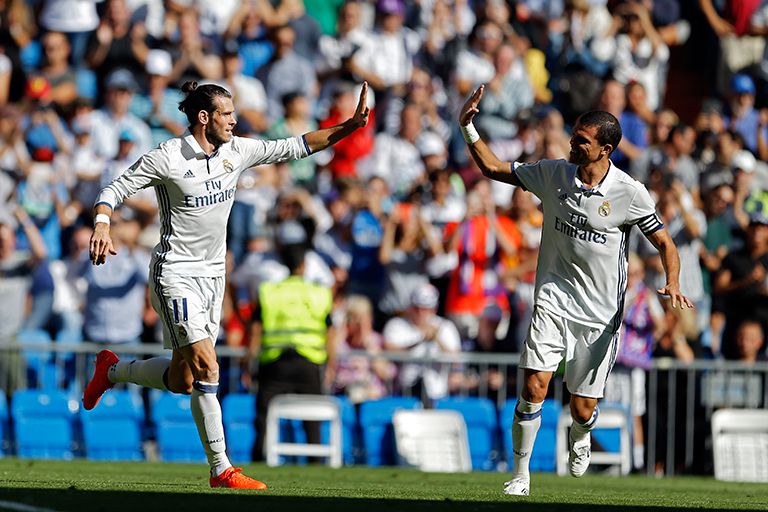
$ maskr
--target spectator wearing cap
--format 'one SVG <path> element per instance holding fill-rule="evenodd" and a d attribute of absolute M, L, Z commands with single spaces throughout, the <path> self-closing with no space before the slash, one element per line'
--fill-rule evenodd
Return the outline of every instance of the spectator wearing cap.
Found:
<path fill-rule="evenodd" d="M 142 22 L 133 23 L 131 19 L 131 13 L 126 4 L 126 0 L 107 0 L 104 14 L 96 30 L 91 33 L 87 47 L 86 58 L 88 65 L 101 78 L 107 78 L 114 69 L 126 69 L 133 74 L 139 74 L 142 70 L 141 63 L 145 61 L 148 49 L 146 42 L 146 30 Z"/>
<path fill-rule="evenodd" d="M 765 332 L 768 322 L 768 216 L 764 213 L 755 213 L 750 216 L 750 220 L 746 232 L 746 243 L 743 248 L 729 253 L 722 262 L 722 268 L 716 276 L 714 292 L 723 298 L 726 322 L 723 337 L 722 353 L 727 358 L 735 358 L 737 354 L 736 345 L 728 341 L 736 339 L 735 333 L 739 325 L 745 320 L 750 319 L 758 321 Z"/>
<path fill-rule="evenodd" d="M 436 288 L 429 284 L 423 284 L 413 291 L 410 298 L 410 306 L 405 316 L 393 318 L 386 323 L 382 333 L 384 337 L 386 350 L 407 352 L 414 357 L 429 359 L 441 355 L 461 352 L 461 341 L 456 327 L 448 320 L 436 314 L 439 298 L 439 294 Z M 398 377 L 401 390 L 431 400 L 443 398 L 449 394 L 449 379 L 452 368 L 451 363 L 408 363 L 401 366 Z"/>
<path fill-rule="evenodd" d="M 739 149 L 733 155 L 731 164 L 733 174 L 735 195 L 734 206 L 734 216 L 742 229 L 746 229 L 749 222 L 749 216 L 753 213 L 761 213 L 768 212 L 768 168 L 764 162 L 759 162 L 747 149 Z"/>
<path fill-rule="evenodd" d="M 756 88 L 753 79 L 747 74 L 739 73 L 732 76 L 730 83 L 730 116 L 726 118 L 726 125 L 738 132 L 743 138 L 747 149 L 754 153 L 758 152 L 758 136 L 764 141 L 768 139 L 768 130 L 765 119 L 761 120 L 761 114 L 755 107 Z"/>
<path fill-rule="evenodd" d="M 308 240 L 302 226 L 294 221 L 278 225 L 276 235 L 278 244 L 277 251 L 283 264 L 289 268 L 290 275 L 278 282 L 266 282 L 260 285 L 254 307 L 252 334 L 249 353 L 258 363 L 258 393 L 256 401 L 256 427 L 257 435 L 253 450 L 253 460 L 263 460 L 267 413 L 272 398 L 283 393 L 320 394 L 334 381 L 335 357 L 335 336 L 330 316 L 333 304 L 331 288 L 309 282 L 304 277 L 304 266 Z M 308 443 L 315 444 L 320 442 L 319 422 L 305 422 L 304 426 Z"/>
<path fill-rule="evenodd" d="M 270 61 L 258 71 L 257 76 L 264 86 L 267 92 L 268 102 L 268 114 L 271 119 L 278 119 L 285 115 L 281 100 L 285 94 L 292 92 L 300 92 L 309 100 L 313 111 L 316 98 L 317 82 L 313 65 L 293 50 L 296 37 L 294 29 L 288 25 L 274 28 L 271 38 L 276 50 Z"/>
<path fill-rule="evenodd" d="M 240 123 L 245 120 L 254 132 L 265 132 L 269 125 L 269 121 L 267 117 L 267 95 L 261 82 L 252 76 L 246 76 L 243 72 L 243 62 L 240 55 L 240 47 L 235 39 L 231 39 L 225 43 L 222 55 L 223 71 L 222 85 L 232 93 L 235 107 L 238 113 Z"/>
<path fill-rule="evenodd" d="M 147 76 L 146 88 L 140 91 L 136 91 L 131 100 L 129 111 L 148 125 L 151 131 L 152 143 L 153 148 L 170 138 L 181 135 L 185 131 L 187 124 L 186 116 L 178 108 L 179 103 L 185 98 L 179 89 L 169 87 L 173 65 L 171 55 L 167 51 L 159 49 L 152 49 L 147 54 L 145 69 Z"/>
<path fill-rule="evenodd" d="M 107 160 L 117 157 L 119 136 L 125 129 L 132 134 L 134 144 L 128 159 L 136 160 L 142 154 L 152 148 L 152 137 L 150 129 L 145 122 L 129 111 L 133 96 L 138 87 L 133 75 L 128 69 L 116 69 L 107 78 L 105 82 L 106 91 L 104 108 L 91 113 L 92 133 L 92 143 L 98 154 Z"/>

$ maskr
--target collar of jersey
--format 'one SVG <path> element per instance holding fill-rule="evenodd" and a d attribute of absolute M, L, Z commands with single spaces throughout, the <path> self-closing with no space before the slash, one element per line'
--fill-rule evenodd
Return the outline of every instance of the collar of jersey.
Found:
<path fill-rule="evenodd" d="M 574 187 L 587 196 L 597 195 L 598 196 L 604 197 L 604 192 L 608 186 L 614 173 L 613 171 L 614 167 L 613 163 L 609 159 L 609 169 L 599 183 L 594 188 L 586 188 L 578 176 L 578 167 L 575 167 L 574 172 Z"/>
<path fill-rule="evenodd" d="M 198 142 L 192 134 L 187 130 L 182 137 L 185 142 L 189 145 L 194 152 L 196 158 L 201 159 L 206 159 L 215 157 L 218 153 L 218 149 L 212 154 L 210 156 L 206 154 Z"/>

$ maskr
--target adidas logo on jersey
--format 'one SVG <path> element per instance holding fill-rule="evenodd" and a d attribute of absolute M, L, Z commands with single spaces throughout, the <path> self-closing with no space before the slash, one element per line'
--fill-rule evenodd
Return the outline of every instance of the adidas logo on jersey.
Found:
<path fill-rule="evenodd" d="M 188 170 L 183 176 L 183 178 L 194 178 L 194 173 L 190 170 Z"/>

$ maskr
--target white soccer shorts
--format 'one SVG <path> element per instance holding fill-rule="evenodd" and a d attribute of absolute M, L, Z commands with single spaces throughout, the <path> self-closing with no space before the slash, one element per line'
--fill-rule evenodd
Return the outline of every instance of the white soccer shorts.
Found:
<path fill-rule="evenodd" d="M 151 304 L 163 323 L 163 344 L 166 349 L 177 349 L 207 338 L 215 344 L 218 336 L 225 282 L 224 277 L 207 277 L 150 276 Z"/>
<path fill-rule="evenodd" d="M 594 398 L 602 398 L 607 377 L 615 361 L 618 352 L 619 334 L 607 329 L 583 325 L 536 306 L 533 313 L 529 330 L 521 353 L 520 368 L 555 372 L 561 362 L 565 357 L 565 380 L 570 393 L 580 396 Z"/>

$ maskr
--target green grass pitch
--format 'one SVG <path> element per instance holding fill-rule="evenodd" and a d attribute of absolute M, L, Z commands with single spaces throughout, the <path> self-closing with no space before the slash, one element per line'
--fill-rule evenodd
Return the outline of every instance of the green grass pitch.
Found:
<path fill-rule="evenodd" d="M 36 461 L 0 458 L 0 510 L 34 510 L 18 504 L 57 511 L 147 512 L 153 510 L 172 511 L 315 512 L 385 512 L 437 510 L 456 511 L 564 512 L 568 511 L 613 512 L 635 510 L 652 512 L 689 509 L 704 511 L 739 510 L 768 510 L 768 485 L 718 482 L 711 478 L 682 477 L 658 479 L 635 476 L 622 478 L 596 475 L 577 479 L 546 474 L 533 474 L 532 496 L 525 498 L 506 496 L 501 493 L 506 474 L 477 472 L 469 474 L 428 474 L 409 469 L 352 467 L 335 470 L 320 466 L 288 466 L 269 468 L 263 465 L 245 465 L 245 473 L 265 481 L 271 488 L 266 491 L 242 491 L 208 488 L 207 466 L 157 463 L 115 463 L 82 461 Z"/>

